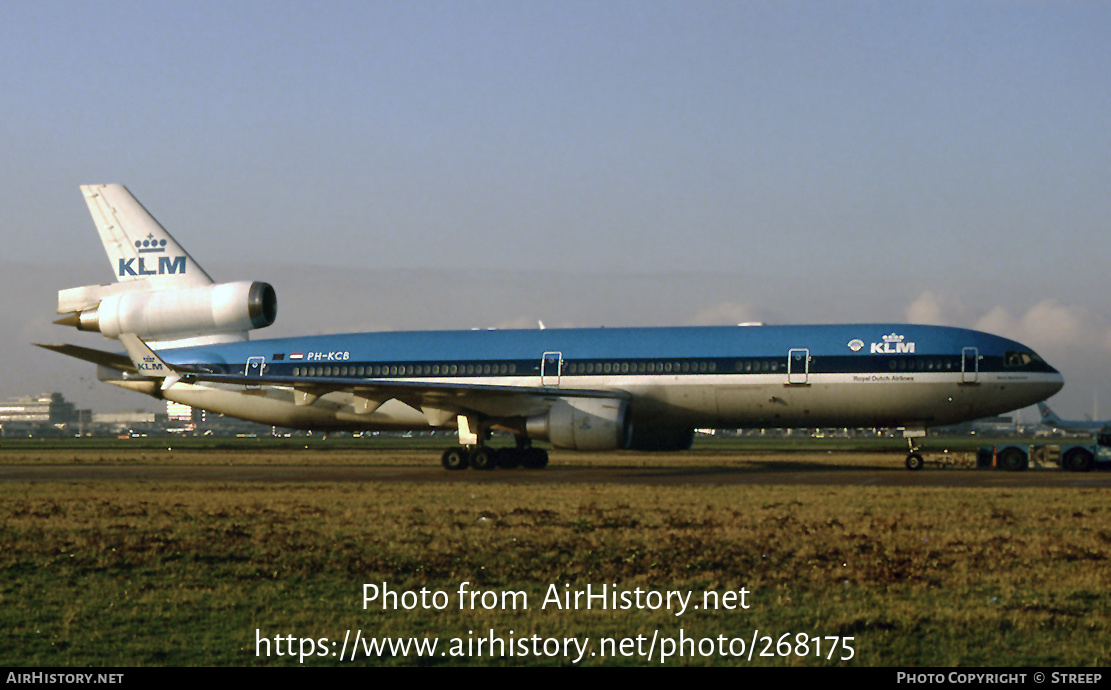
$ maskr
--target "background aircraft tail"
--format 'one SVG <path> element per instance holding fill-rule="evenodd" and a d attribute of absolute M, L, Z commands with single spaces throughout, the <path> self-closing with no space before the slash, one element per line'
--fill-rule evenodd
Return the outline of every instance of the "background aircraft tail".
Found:
<path fill-rule="evenodd" d="M 1036 404 L 1041 417 L 1041 422 L 1044 424 L 1056 425 L 1063 421 L 1045 402 L 1040 402 Z"/>

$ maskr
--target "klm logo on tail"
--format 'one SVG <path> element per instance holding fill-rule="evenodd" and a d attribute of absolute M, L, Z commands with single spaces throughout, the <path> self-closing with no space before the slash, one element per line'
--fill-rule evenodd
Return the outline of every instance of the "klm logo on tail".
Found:
<path fill-rule="evenodd" d="M 157 267 L 153 266 L 148 268 L 144 257 L 125 259 L 118 259 L 118 277 L 133 276 L 186 274 L 186 256 L 171 257 L 165 256 L 158 256 Z M 135 246 L 139 254 L 154 253 L 161 253 L 166 251 L 167 239 L 157 240 L 153 234 L 148 234 L 147 239 L 134 242 Z"/>
<path fill-rule="evenodd" d="M 130 276 L 181 274 L 186 274 L 186 256 L 171 257 L 159 256 L 157 266 L 148 267 L 145 261 L 145 257 L 118 260 L 118 273 L 119 277 Z"/>

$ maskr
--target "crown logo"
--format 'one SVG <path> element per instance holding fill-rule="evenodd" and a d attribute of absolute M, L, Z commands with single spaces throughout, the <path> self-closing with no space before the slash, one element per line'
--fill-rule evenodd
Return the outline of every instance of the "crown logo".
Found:
<path fill-rule="evenodd" d="M 155 239 L 153 233 L 147 235 L 147 239 L 139 241 L 135 241 L 135 245 L 139 253 L 160 253 L 165 251 L 165 247 L 167 243 L 166 239 L 159 240 Z"/>
<path fill-rule="evenodd" d="M 890 343 L 901 343 L 904 339 L 904 335 L 899 335 L 893 332 L 893 333 L 883 336 L 883 341 Z"/>

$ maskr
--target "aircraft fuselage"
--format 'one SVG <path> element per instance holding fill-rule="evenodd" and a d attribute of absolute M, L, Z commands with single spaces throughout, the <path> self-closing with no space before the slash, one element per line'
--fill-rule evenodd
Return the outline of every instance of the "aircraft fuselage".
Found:
<path fill-rule="evenodd" d="M 1061 375 L 1020 343 L 980 332 L 957 328 L 892 324 L 851 325 L 397 332 L 301 337 L 162 350 L 158 355 L 180 371 L 235 377 L 238 384 L 279 387 L 271 409 L 254 415 L 217 410 L 283 426 L 317 428 L 423 428 L 455 425 L 454 417 L 434 420 L 420 410 L 431 405 L 427 390 L 442 387 L 443 404 L 437 408 L 475 410 L 491 418 L 526 417 L 548 405 L 547 398 L 583 391 L 611 391 L 626 396 L 634 423 L 673 427 L 924 426 L 947 424 L 998 414 L 1032 404 L 1053 394 L 1063 385 Z M 353 394 L 340 389 L 353 385 L 382 386 L 381 407 L 360 414 Z M 203 387 L 176 385 L 165 392 L 167 397 L 210 398 L 208 410 L 220 395 L 188 390 Z M 294 394 L 297 389 L 320 393 L 311 404 L 296 405 Z M 420 387 L 424 397 L 407 396 L 404 387 Z M 225 395 L 225 405 L 243 406 Z M 255 408 L 263 394 L 250 395 Z"/>

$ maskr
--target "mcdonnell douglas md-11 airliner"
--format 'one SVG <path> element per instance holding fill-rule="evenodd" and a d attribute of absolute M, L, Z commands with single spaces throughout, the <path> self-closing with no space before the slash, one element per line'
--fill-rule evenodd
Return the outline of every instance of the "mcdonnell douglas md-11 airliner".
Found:
<path fill-rule="evenodd" d="M 544 467 L 549 456 L 534 440 L 567 450 L 678 450 L 690 448 L 695 428 L 808 427 L 899 427 L 911 439 L 924 435 L 926 426 L 951 424 L 1011 411 L 1043 400 L 1062 388 L 1062 376 L 1028 346 L 986 333 L 950 327 L 891 324 L 383 332 L 248 340 L 248 331 L 274 323 L 277 299 L 271 285 L 259 282 L 215 283 L 121 184 L 81 187 L 118 282 L 63 290 L 59 294 L 60 323 L 122 341 L 127 356 L 73 345 L 41 346 L 97 364 L 99 379 L 121 387 L 230 416 L 282 427 L 322 430 L 384 430 L 457 429 L 459 444 L 442 452 L 444 468 Z M 485 443 L 495 429 L 514 434 L 516 449 L 493 449 Z"/>

